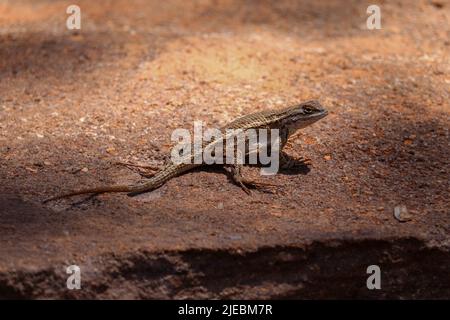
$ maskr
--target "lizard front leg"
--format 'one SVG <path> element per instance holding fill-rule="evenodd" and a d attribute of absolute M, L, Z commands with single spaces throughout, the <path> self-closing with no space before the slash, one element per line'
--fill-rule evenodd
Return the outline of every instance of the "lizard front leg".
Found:
<path fill-rule="evenodd" d="M 266 189 L 269 187 L 274 187 L 277 185 L 267 183 L 254 181 L 250 179 L 246 178 L 242 176 L 242 170 L 243 166 L 240 164 L 236 164 L 232 165 L 225 165 L 224 168 L 230 175 L 230 177 L 235 184 L 239 185 L 248 195 L 252 194 L 249 188 L 262 189 Z"/>

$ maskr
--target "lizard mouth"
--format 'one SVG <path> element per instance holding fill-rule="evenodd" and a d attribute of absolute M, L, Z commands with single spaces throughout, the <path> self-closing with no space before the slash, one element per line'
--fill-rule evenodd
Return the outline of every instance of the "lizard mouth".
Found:
<path fill-rule="evenodd" d="M 306 117 L 306 120 L 318 120 L 322 118 L 323 118 L 328 115 L 328 111 L 325 109 L 317 113 L 313 114 L 312 114 Z"/>
<path fill-rule="evenodd" d="M 322 118 L 328 115 L 328 110 L 324 109 L 323 110 L 323 111 L 318 114 L 319 118 Z"/>
<path fill-rule="evenodd" d="M 328 111 L 324 110 L 319 113 L 312 114 L 306 117 L 304 117 L 299 121 L 295 121 L 292 123 L 288 125 L 289 130 L 292 134 L 293 133 L 299 129 L 305 128 L 306 127 L 314 123 L 328 115 Z"/>

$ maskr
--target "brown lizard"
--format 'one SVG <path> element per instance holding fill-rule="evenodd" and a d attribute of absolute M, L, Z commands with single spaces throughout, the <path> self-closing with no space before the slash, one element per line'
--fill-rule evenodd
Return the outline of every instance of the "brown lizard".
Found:
<path fill-rule="evenodd" d="M 288 138 L 298 130 L 308 126 L 329 114 L 317 101 L 308 101 L 303 103 L 278 110 L 263 111 L 247 115 L 239 118 L 224 126 L 220 131 L 224 132 L 228 129 L 239 129 L 244 132 L 249 129 L 278 129 L 280 139 L 279 150 L 281 151 L 287 142 Z M 177 164 L 170 162 L 157 172 L 151 177 L 133 185 L 117 185 L 96 187 L 85 189 L 77 190 L 52 197 L 44 200 L 44 203 L 50 201 L 82 194 L 97 194 L 109 192 L 125 192 L 132 196 L 137 194 L 154 190 L 160 187 L 169 180 L 187 171 L 199 166 L 206 165 L 205 163 L 197 164 L 190 160 L 190 163 L 179 163 Z M 242 188 L 245 192 L 249 193 L 248 187 L 263 187 L 269 185 L 262 183 L 252 181 L 243 177 L 241 173 L 242 164 L 223 164 L 223 166 L 229 171 L 232 180 Z M 203 145 L 202 149 L 196 152 L 203 152 L 204 148 L 213 146 L 212 144 L 223 143 L 227 139 L 234 139 L 234 135 L 224 134 L 222 138 L 214 140 Z M 280 153 L 280 161 L 281 167 L 287 168 L 293 164 L 287 159 L 284 154 Z M 188 157 L 193 160 L 195 156 L 195 152 Z"/>

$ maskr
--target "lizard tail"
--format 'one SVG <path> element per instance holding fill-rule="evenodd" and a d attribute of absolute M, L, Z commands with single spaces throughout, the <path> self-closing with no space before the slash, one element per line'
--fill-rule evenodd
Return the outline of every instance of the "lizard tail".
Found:
<path fill-rule="evenodd" d="M 78 190 L 62 194 L 52 197 L 46 199 L 41 203 L 45 203 L 63 198 L 84 194 L 98 194 L 108 192 L 130 192 L 134 190 L 135 189 L 131 186 L 125 185 L 117 185 L 113 186 L 103 187 L 84 189 Z"/>
<path fill-rule="evenodd" d="M 172 165 L 157 173 L 151 178 L 139 184 L 135 185 L 117 185 L 102 187 L 83 189 L 70 192 L 52 197 L 44 200 L 43 203 L 77 195 L 86 194 L 97 194 L 109 192 L 127 192 L 129 196 L 134 196 L 141 193 L 151 191 L 156 189 L 163 185 L 167 181 L 183 172 L 189 170 L 197 165 L 188 165 L 180 166 L 176 165 Z"/>

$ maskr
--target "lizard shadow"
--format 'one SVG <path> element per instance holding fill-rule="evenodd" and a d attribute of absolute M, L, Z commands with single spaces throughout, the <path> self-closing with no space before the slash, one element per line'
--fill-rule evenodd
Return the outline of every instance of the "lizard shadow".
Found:
<path fill-rule="evenodd" d="M 283 152 L 283 156 L 285 161 L 289 162 L 289 168 L 284 168 L 280 167 L 274 176 L 278 174 L 289 175 L 297 175 L 301 174 L 304 175 L 308 174 L 311 170 L 308 165 L 306 161 L 292 157 L 293 156 L 288 155 Z M 213 166 L 195 168 L 192 172 L 208 172 L 225 173 L 229 182 L 236 184 L 235 180 L 233 179 L 232 174 L 228 170 L 224 170 L 223 165 L 211 165 Z M 262 192 L 272 194 L 277 192 L 272 187 L 280 187 L 276 184 L 267 183 L 262 181 L 254 181 L 255 185 L 247 185 L 248 189 L 257 189 Z M 270 167 L 270 164 L 264 165 L 260 164 L 249 164 L 244 166 L 252 168 L 257 168 Z"/>
<path fill-rule="evenodd" d="M 286 175 L 297 175 L 301 174 L 304 175 L 308 174 L 311 170 L 310 165 L 306 160 L 302 159 L 295 158 L 288 154 L 283 151 L 282 152 L 283 156 L 285 160 L 286 161 L 290 163 L 290 166 L 287 168 L 280 167 L 280 169 L 278 173 Z"/>
<path fill-rule="evenodd" d="M 290 175 L 297 175 L 301 174 L 304 175 L 308 174 L 311 170 L 309 166 L 308 162 L 302 159 L 295 158 L 288 154 L 283 151 L 282 150 L 281 154 L 283 157 L 285 162 L 289 163 L 289 167 L 283 167 L 280 162 L 277 172 L 275 173 L 277 174 Z M 252 165 L 248 165 L 248 166 L 253 167 L 263 168 L 264 167 L 269 168 L 271 164 L 265 165 L 263 165 L 259 163 L 259 164 Z"/>
<path fill-rule="evenodd" d="M 298 174 L 304 175 L 308 174 L 311 170 L 309 166 L 309 165 L 302 163 L 304 162 L 299 161 L 298 164 L 296 162 L 293 167 L 289 168 L 280 168 L 280 169 L 279 173 L 285 175 L 300 175 Z"/>
<path fill-rule="evenodd" d="M 311 170 L 308 163 L 303 160 L 295 158 L 283 152 L 284 159 L 290 163 L 289 168 L 284 168 L 280 167 L 276 174 L 291 175 L 297 175 L 301 174 L 304 175 L 308 174 Z M 211 165 L 198 167 L 183 173 L 178 176 L 182 176 L 190 172 L 209 172 L 225 174 L 230 182 L 235 183 L 229 172 L 225 170 L 222 164 L 213 164 Z M 92 194 L 85 197 L 70 204 L 71 207 L 78 207 L 92 200 L 96 201 L 95 200 L 98 194 Z M 256 164 L 245 164 L 245 167 L 256 168 L 270 167 L 270 165 L 263 165 L 260 163 Z M 141 171 L 142 179 L 146 179 L 145 175 Z M 248 159 L 245 161 L 248 162 Z"/>
<path fill-rule="evenodd" d="M 84 206 L 88 203 L 92 205 L 101 205 L 101 201 L 96 197 L 100 194 L 98 193 L 95 194 L 79 195 L 80 197 L 81 198 L 73 201 L 69 201 L 68 205 L 65 210 L 67 210 L 75 208 L 82 209 L 82 210 L 87 208 L 82 206 Z"/>
<path fill-rule="evenodd" d="M 98 203 L 96 204 L 100 204 L 100 202 L 97 197 L 99 195 L 97 194 L 91 194 L 86 196 L 85 196 L 81 199 L 70 203 L 70 207 L 75 208 L 82 208 L 81 206 L 86 203 L 89 202 L 90 202 L 93 204 Z"/>
<path fill-rule="evenodd" d="M 293 157 L 283 152 L 283 156 L 285 160 L 289 162 L 290 164 L 289 168 L 280 167 L 276 173 L 276 174 L 291 175 L 300 175 L 298 174 L 304 175 L 308 174 L 311 170 L 309 165 L 306 161 L 299 159 Z M 190 172 L 209 172 L 222 173 L 226 172 L 221 164 L 214 164 L 214 165 L 198 167 L 191 170 Z M 256 168 L 270 167 L 270 165 L 264 165 L 259 163 L 257 164 L 244 164 L 245 167 Z M 247 158 L 246 163 L 248 162 Z"/>

